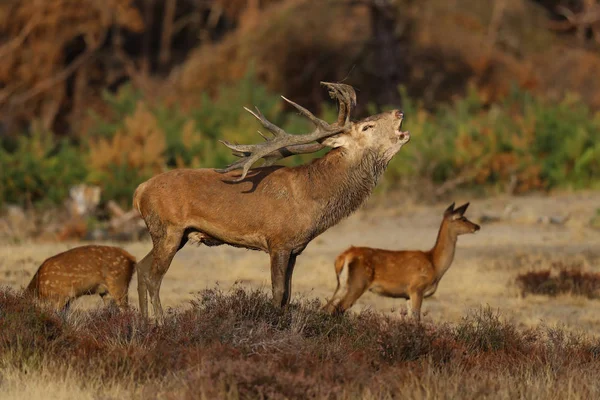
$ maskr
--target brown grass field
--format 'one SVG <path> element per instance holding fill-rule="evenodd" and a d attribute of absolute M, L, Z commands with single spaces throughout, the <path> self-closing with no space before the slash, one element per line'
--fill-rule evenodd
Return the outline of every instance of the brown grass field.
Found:
<path fill-rule="evenodd" d="M 345 317 L 330 319 L 316 310 L 335 290 L 334 257 L 350 245 L 398 249 L 427 249 L 433 245 L 444 208 L 452 201 L 431 205 L 419 204 L 397 195 L 377 199 L 312 242 L 297 261 L 293 285 L 294 308 L 283 313 L 269 308 L 266 296 L 250 290 L 271 288 L 267 254 L 223 246 L 212 248 L 187 246 L 177 254 L 161 285 L 162 306 L 171 307 L 169 320 L 164 328 L 145 327 L 134 312 L 120 317 L 102 310 L 102 301 L 96 296 L 77 300 L 66 322 L 52 313 L 37 315 L 61 326 L 57 335 L 73 347 L 73 355 L 53 341 L 49 350 L 24 356 L 23 344 L 11 336 L 33 328 L 19 319 L 19 313 L 34 312 L 7 294 L 4 304 L 8 310 L 21 310 L 9 318 L 0 314 L 6 321 L 0 349 L 0 399 L 50 398 L 307 398 L 598 398 L 600 301 L 566 293 L 553 297 L 538 295 L 522 296 L 515 280 L 520 273 L 543 269 L 578 268 L 588 272 L 600 272 L 600 231 L 589 225 L 600 206 L 600 191 L 517 197 L 469 198 L 457 195 L 456 203 L 472 200 L 466 215 L 483 227 L 477 234 L 459 237 L 455 260 L 433 297 L 423 301 L 424 323 L 418 327 L 404 321 L 405 301 L 366 293 Z M 24 243 L 0 245 L 0 284 L 16 290 L 24 287 L 44 259 L 79 244 L 75 243 Z M 127 338 L 111 333 L 93 340 L 97 354 L 87 355 L 88 365 L 72 360 L 82 356 L 81 339 L 72 332 L 93 332 L 105 322 L 129 331 Z M 138 365 L 137 348 L 158 348 L 179 361 Z M 225 306 L 241 313 L 215 328 L 200 318 L 213 318 Z M 140 259 L 151 249 L 150 241 L 123 244 L 123 248 Z M 122 359 L 94 365 L 95 356 L 103 351 L 122 353 Z M 500 347 L 469 347 L 487 334 L 499 339 Z M 321 326 L 312 337 L 296 326 L 295 318 L 306 318 L 303 326 Z M 131 304 L 137 309 L 137 283 L 135 275 L 129 290 Z M 544 222 L 544 217 L 568 217 L 564 225 Z M 348 339 L 341 333 L 324 335 L 320 328 L 348 330 Z M 169 341 L 169 335 L 178 336 L 178 326 L 191 337 Z M 357 339 L 362 334 L 380 338 L 366 344 Z M 471 327 L 484 327 L 465 341 L 466 334 Z M 206 332 L 221 329 L 223 333 L 217 340 Z M 244 308 L 265 310 L 247 316 Z M 503 216 L 499 221 L 486 221 L 487 216 Z M 223 294 L 201 291 L 217 287 Z M 325 364 L 307 360 L 311 354 Z M 288 318 L 292 318 L 290 325 L 279 326 Z M 47 328 L 42 342 L 48 344 Z M 250 371 L 264 370 L 264 376 Z M 234 288 L 245 288 L 248 295 Z"/>

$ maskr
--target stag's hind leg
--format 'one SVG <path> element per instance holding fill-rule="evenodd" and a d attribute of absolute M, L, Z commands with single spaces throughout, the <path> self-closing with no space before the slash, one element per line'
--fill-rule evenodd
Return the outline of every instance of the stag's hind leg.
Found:
<path fill-rule="evenodd" d="M 159 294 L 160 288 L 164 275 L 168 269 L 176 253 L 185 243 L 183 240 L 183 230 L 171 229 L 166 229 L 166 234 L 155 241 L 152 253 L 152 261 L 151 266 L 146 276 L 146 283 L 150 300 L 152 304 L 154 313 L 158 323 L 161 324 L 164 320 L 164 316 Z"/>

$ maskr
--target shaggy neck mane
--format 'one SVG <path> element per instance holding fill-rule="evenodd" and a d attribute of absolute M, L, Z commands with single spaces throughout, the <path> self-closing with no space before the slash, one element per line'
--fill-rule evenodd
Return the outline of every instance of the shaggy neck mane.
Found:
<path fill-rule="evenodd" d="M 318 204 L 318 210 L 315 216 L 314 236 L 318 235 L 355 211 L 365 202 L 385 170 L 389 161 L 369 150 L 363 154 L 359 162 L 351 161 L 348 152 L 341 148 L 331 150 L 328 154 L 304 167 L 307 178 L 309 197 Z"/>

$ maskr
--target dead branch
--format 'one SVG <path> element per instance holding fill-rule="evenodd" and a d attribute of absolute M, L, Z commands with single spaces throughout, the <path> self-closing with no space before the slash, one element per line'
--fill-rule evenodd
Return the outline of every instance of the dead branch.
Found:
<path fill-rule="evenodd" d="M 108 32 L 103 31 L 96 42 L 88 46 L 88 49 L 67 66 L 67 67 L 53 76 L 42 81 L 26 92 L 13 97 L 9 102 L 12 106 L 23 104 L 32 98 L 35 97 L 67 79 L 81 66 L 94 57 L 95 52 L 103 43 Z M 5 99 L 1 96 L 0 101 Z"/>
<path fill-rule="evenodd" d="M 21 46 L 24 42 L 27 37 L 33 30 L 38 23 L 40 19 L 36 14 L 36 18 L 31 18 L 25 26 L 17 36 L 11 40 L 0 47 L 0 58 L 6 56 L 10 52 Z"/>
<path fill-rule="evenodd" d="M 171 42 L 173 33 L 173 29 L 175 13 L 177 5 L 177 0 L 166 0 L 164 14 L 159 56 L 159 61 L 162 66 L 166 66 L 170 60 L 171 54 Z"/>

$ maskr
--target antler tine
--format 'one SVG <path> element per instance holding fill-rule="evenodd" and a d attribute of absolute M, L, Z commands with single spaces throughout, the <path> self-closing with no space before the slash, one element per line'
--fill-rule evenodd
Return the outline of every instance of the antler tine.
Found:
<path fill-rule="evenodd" d="M 244 109 L 258 119 L 265 128 L 271 132 L 276 136 L 285 136 L 289 134 L 279 127 L 267 120 L 257 107 L 255 106 L 256 112 L 251 110 L 244 106 Z"/>
<path fill-rule="evenodd" d="M 321 82 L 322 85 L 328 88 L 328 91 L 331 98 L 338 101 L 339 107 L 339 113 L 337 123 L 339 126 L 343 126 L 349 122 L 350 122 L 350 117 L 357 103 L 356 97 L 356 93 L 353 87 L 347 84 L 339 83 Z"/>
<path fill-rule="evenodd" d="M 281 96 L 282 99 L 294 107 L 303 115 L 309 119 L 316 125 L 314 126 L 326 128 L 330 126 L 328 123 L 318 118 L 308 110 L 305 108 L 287 98 L 283 96 Z"/>
<path fill-rule="evenodd" d="M 289 155 L 299 154 L 313 148 L 316 151 L 323 147 L 308 147 L 309 143 L 343 132 L 345 127 L 332 127 L 326 130 L 318 128 L 309 134 L 303 135 L 291 135 L 284 132 L 286 136 L 278 136 L 263 143 L 252 145 L 240 145 L 232 144 L 226 141 L 221 141 L 237 155 L 243 154 L 243 158 L 223 169 L 217 170 L 218 172 L 225 173 L 242 168 L 242 173 L 240 177 L 234 181 L 238 182 L 244 180 L 251 166 L 261 158 L 265 158 L 266 165 L 270 165 L 277 160 L 289 156 L 284 154 L 289 153 Z M 317 145 L 322 146 L 318 142 Z"/>

